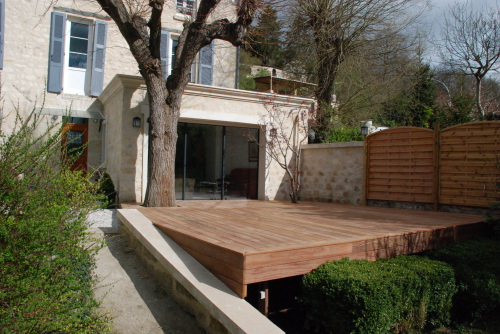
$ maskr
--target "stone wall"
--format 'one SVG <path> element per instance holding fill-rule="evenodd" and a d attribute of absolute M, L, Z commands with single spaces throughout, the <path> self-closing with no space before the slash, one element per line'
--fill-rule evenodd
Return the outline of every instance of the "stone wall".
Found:
<path fill-rule="evenodd" d="M 183 249 L 157 228 L 137 210 L 130 209 L 126 210 L 117 210 L 117 215 L 121 222 L 120 229 L 130 246 L 142 260 L 158 285 L 158 288 L 165 291 L 185 310 L 195 316 L 198 324 L 207 334 L 222 334 L 226 333 L 239 334 L 283 334 L 285 333 L 256 309 L 243 299 L 239 297 Z"/>
<path fill-rule="evenodd" d="M 178 280 L 146 249 L 138 239 L 134 237 L 130 230 L 122 224 L 120 224 L 120 232 L 129 245 L 138 256 L 146 267 L 148 272 L 152 275 L 158 287 L 174 299 L 181 307 L 185 311 L 195 316 L 198 326 L 202 328 L 208 333 L 220 334 L 229 333 L 227 329 L 216 319 L 210 313 Z"/>
<path fill-rule="evenodd" d="M 0 70 L 2 103 L 0 107 L 1 129 L 7 133 L 13 129 L 16 109 L 24 116 L 36 107 L 39 111 L 43 105 L 42 115 L 51 114 L 44 117 L 43 122 L 59 122 L 67 110 L 73 110 L 73 116 L 87 117 L 85 113 L 79 116 L 78 112 L 95 111 L 103 111 L 97 98 L 83 95 L 69 94 L 64 91 L 58 94 L 45 91 L 48 73 L 51 15 L 53 11 L 66 13 L 69 17 L 93 20 L 98 19 L 108 22 L 104 77 L 103 87 L 107 86 L 117 74 L 139 75 L 138 66 L 131 53 L 127 43 L 114 23 L 94 1 L 82 0 L 58 0 L 53 7 L 50 1 L 5 1 L 4 67 Z M 228 42 L 217 40 L 215 44 L 214 69 L 214 86 L 235 87 L 236 49 Z M 95 169 L 101 166 L 101 141 L 103 124 L 89 120 L 88 164 Z M 183 18 L 179 16 L 174 1 L 167 1 L 162 18 L 163 28 L 171 31 L 174 35 L 180 33 L 183 27 Z M 221 5 L 212 15 L 214 19 L 234 16 L 236 2 L 224 0 Z M 195 71 L 198 66 L 198 59 L 195 59 Z"/>
<path fill-rule="evenodd" d="M 362 142 L 351 142 L 349 143 L 315 144 L 306 145 L 302 147 L 302 179 L 303 187 L 300 194 L 301 200 L 329 202 L 347 204 L 362 204 L 363 168 L 363 154 L 364 150 Z"/>

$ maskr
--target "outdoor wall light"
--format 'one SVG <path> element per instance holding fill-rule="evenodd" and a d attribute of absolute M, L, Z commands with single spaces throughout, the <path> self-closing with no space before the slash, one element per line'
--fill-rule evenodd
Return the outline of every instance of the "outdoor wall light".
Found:
<path fill-rule="evenodd" d="M 135 127 L 141 127 L 141 118 L 139 117 L 134 117 L 133 119 L 132 126 Z"/>
<path fill-rule="evenodd" d="M 362 126 L 361 127 L 361 135 L 365 136 L 369 135 L 368 134 L 369 129 L 367 125 L 366 124 Z"/>
<path fill-rule="evenodd" d="M 314 130 L 313 129 L 309 129 L 308 132 L 308 143 L 310 144 L 314 143 L 316 136 L 316 134 Z"/>

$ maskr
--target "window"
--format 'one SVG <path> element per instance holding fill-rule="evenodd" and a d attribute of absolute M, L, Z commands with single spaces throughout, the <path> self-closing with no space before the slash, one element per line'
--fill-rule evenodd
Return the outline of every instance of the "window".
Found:
<path fill-rule="evenodd" d="M 192 15 L 194 11 L 195 5 L 195 1 L 193 0 L 177 0 L 177 11 L 183 14 Z"/>
<path fill-rule="evenodd" d="M 174 66 L 176 54 L 177 54 L 178 36 L 171 34 L 166 31 L 162 31 L 161 40 L 160 51 L 162 63 L 163 73 L 166 80 L 170 74 Z M 189 82 L 195 82 L 194 77 L 195 70 L 195 66 L 193 62 L 190 73 Z"/>
<path fill-rule="evenodd" d="M 65 42 L 66 47 L 65 51 L 63 81 L 63 85 L 65 93 L 71 94 L 86 95 L 86 87 L 88 87 L 88 77 L 87 75 L 89 68 L 88 62 L 90 45 L 90 36 L 91 26 L 87 23 L 77 22 L 69 20 L 67 22 L 67 26 Z"/>
<path fill-rule="evenodd" d="M 200 51 L 199 60 L 198 83 L 206 85 L 213 85 L 213 73 L 214 51 L 214 46 L 212 41 L 212 43 L 204 47 Z"/>
<path fill-rule="evenodd" d="M 59 93 L 63 91 L 70 94 L 97 96 L 101 93 L 103 88 L 104 68 L 104 63 L 106 40 L 107 22 L 96 20 L 95 21 L 78 18 L 70 17 L 63 13 L 53 12 L 51 18 L 50 53 L 49 63 L 48 82 L 47 88 L 49 92 Z"/>

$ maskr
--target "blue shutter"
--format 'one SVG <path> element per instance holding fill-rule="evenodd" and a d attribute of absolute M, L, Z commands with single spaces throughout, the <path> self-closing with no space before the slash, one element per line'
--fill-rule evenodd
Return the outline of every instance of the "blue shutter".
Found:
<path fill-rule="evenodd" d="M 5 2 L 4 0 L 0 0 L 0 69 L 3 69 L 4 49 L 4 29 L 5 23 L 4 25 L 5 13 Z"/>
<path fill-rule="evenodd" d="M 213 70 L 214 52 L 213 43 L 204 47 L 200 51 L 199 64 L 199 68 L 198 83 L 208 85 L 213 85 Z"/>
<path fill-rule="evenodd" d="M 169 49 L 168 45 L 169 45 L 170 36 L 169 32 L 165 31 L 161 31 L 160 50 L 160 56 L 162 67 L 163 75 L 166 81 L 168 74 L 170 72 L 168 67 L 169 63 Z"/>
<path fill-rule="evenodd" d="M 66 14 L 62 13 L 52 12 L 51 17 L 50 44 L 49 64 L 47 90 L 49 92 L 60 93 L 62 89 L 63 68 L 64 56 L 65 27 L 66 23 Z"/>
<path fill-rule="evenodd" d="M 94 26 L 93 51 L 92 68 L 91 79 L 90 96 L 99 96 L 103 89 L 104 74 L 105 58 L 106 42 L 107 30 L 107 22 L 98 20 L 96 20 Z"/>

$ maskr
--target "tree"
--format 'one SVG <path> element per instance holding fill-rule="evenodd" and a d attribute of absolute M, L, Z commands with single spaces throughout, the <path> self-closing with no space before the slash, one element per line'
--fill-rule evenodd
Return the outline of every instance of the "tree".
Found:
<path fill-rule="evenodd" d="M 391 99 L 384 103 L 384 108 L 378 119 L 380 123 L 393 126 L 395 125 L 402 126 L 430 127 L 435 110 L 436 91 L 429 65 L 422 64 L 412 71 L 410 79 L 411 83 L 410 87 L 402 91 Z"/>
<path fill-rule="evenodd" d="M 449 105 L 438 107 L 436 114 L 436 121 L 439 122 L 442 128 L 445 128 L 460 124 L 471 122 L 476 120 L 474 107 L 475 103 L 475 99 L 473 95 L 460 94 L 450 96 L 452 97 Z"/>
<path fill-rule="evenodd" d="M 315 94 L 320 109 L 319 122 L 321 127 L 325 127 L 321 112 L 331 107 L 335 81 L 338 75 L 340 65 L 350 56 L 362 47 L 371 42 L 387 38 L 400 31 L 410 23 L 419 13 L 415 10 L 422 1 L 415 0 L 294 0 L 292 7 L 294 20 L 295 39 L 309 36 L 314 46 L 315 58 L 315 71 L 318 85 Z"/>
<path fill-rule="evenodd" d="M 284 59 L 282 48 L 282 23 L 278 20 L 277 11 L 273 7 L 271 2 L 266 2 L 259 14 L 257 18 L 258 24 L 249 31 L 249 48 L 252 53 L 261 60 L 262 65 L 269 66 L 281 66 Z"/>
<path fill-rule="evenodd" d="M 498 61 L 500 57 L 500 11 L 498 8 L 486 7 L 481 11 L 474 11 L 472 7 L 472 2 L 460 3 L 456 2 L 450 9 L 450 16 L 446 18 L 443 33 L 444 38 L 443 45 L 445 53 L 444 57 L 452 68 L 459 69 L 475 78 L 476 98 L 476 107 L 483 118 L 485 114 L 482 104 L 482 83 L 484 78 L 488 72 L 499 68 L 500 64 Z"/>
<path fill-rule="evenodd" d="M 259 123 L 261 132 L 266 134 L 266 140 L 263 142 L 249 134 L 248 139 L 265 149 L 266 153 L 271 160 L 276 162 L 286 173 L 288 177 L 289 189 L 289 197 L 292 203 L 298 203 L 298 195 L 302 186 L 301 179 L 301 146 L 307 142 L 307 132 L 310 124 L 314 122 L 314 116 L 309 106 L 304 106 L 294 110 L 287 109 L 281 105 L 270 101 L 266 101 L 267 115 L 262 115 Z"/>
<path fill-rule="evenodd" d="M 138 64 L 140 73 L 144 79 L 147 88 L 150 112 L 150 130 L 148 183 L 144 206 L 175 206 L 174 176 L 177 133 L 177 125 L 183 93 L 187 84 L 192 64 L 201 48 L 208 45 L 215 39 L 225 40 L 236 46 L 241 45 L 245 39 L 248 26 L 250 25 L 259 0 L 240 0 L 236 6 L 235 20 L 219 19 L 209 22 L 211 16 L 222 0 L 200 0 L 196 15 L 191 22 L 185 22 L 183 30 L 179 38 L 174 66 L 171 74 L 165 83 L 160 55 L 161 19 L 166 0 L 151 0 L 147 2 L 138 0 L 95 0 L 114 21 L 128 44 L 131 52 Z M 53 5 L 58 0 L 51 0 Z"/>

